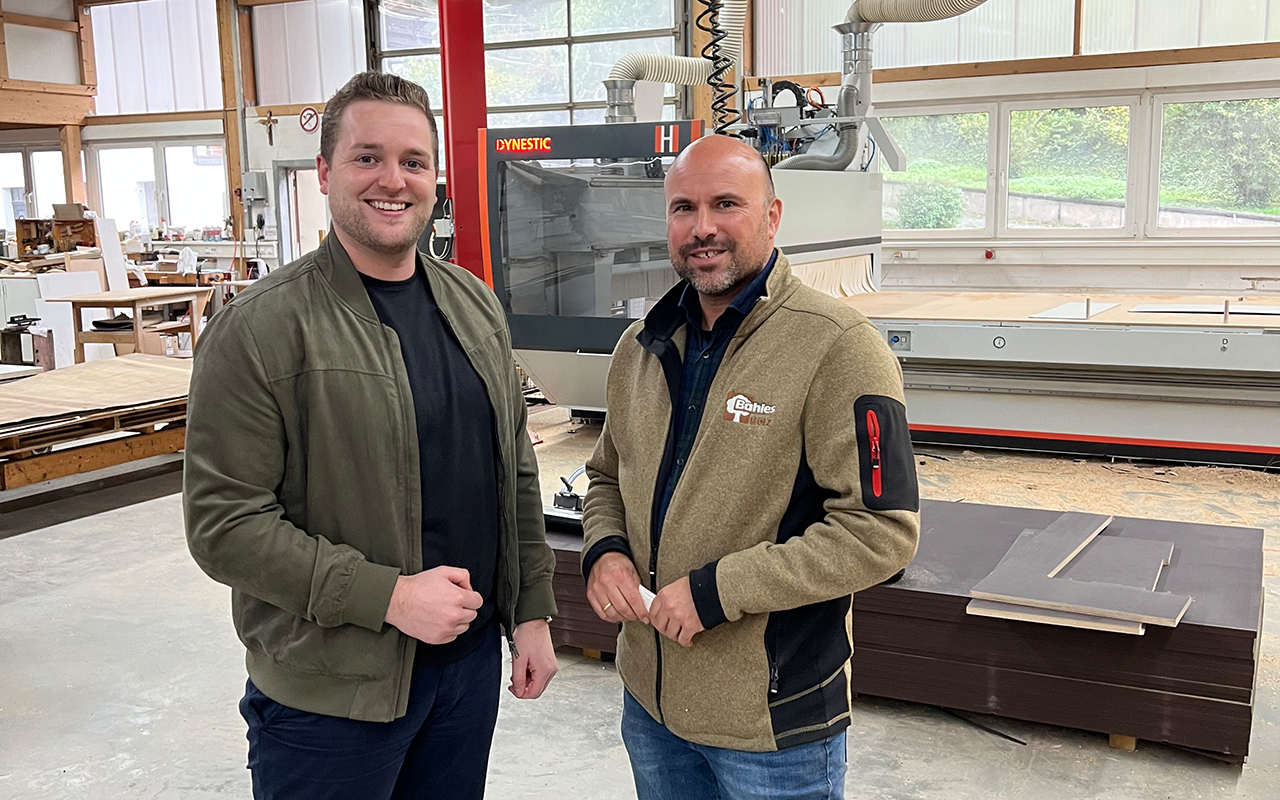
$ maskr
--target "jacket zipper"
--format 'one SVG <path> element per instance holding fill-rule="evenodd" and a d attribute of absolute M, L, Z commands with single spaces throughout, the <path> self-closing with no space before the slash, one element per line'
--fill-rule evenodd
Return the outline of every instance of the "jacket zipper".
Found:
<path fill-rule="evenodd" d="M 776 632 L 771 631 L 766 622 L 766 654 L 769 670 L 769 695 L 770 701 L 777 695 L 779 688 L 779 669 L 777 664 L 776 645 Z"/>
<path fill-rule="evenodd" d="M 877 415 L 874 410 L 870 409 L 867 412 L 867 422 L 870 448 L 872 488 L 873 494 L 877 498 L 881 497 L 883 488 L 881 454 L 881 433 Z"/>

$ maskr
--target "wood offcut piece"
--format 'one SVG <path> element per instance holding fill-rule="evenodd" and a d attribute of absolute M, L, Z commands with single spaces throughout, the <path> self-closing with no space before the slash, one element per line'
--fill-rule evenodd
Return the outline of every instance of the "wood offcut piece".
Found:
<path fill-rule="evenodd" d="M 1174 547 L 1172 543 L 1110 536 L 1099 536 L 1060 572 L 1057 579 L 1125 585 L 1154 591 L 1164 567 L 1170 563 Z M 1146 632 L 1144 623 L 1030 607 L 1009 603 L 974 599 L 968 603 L 966 614 L 1142 636 Z M 1035 531 L 1024 531 L 1013 546 L 1017 548 L 1035 535 Z"/>
<path fill-rule="evenodd" d="M 1099 515 L 1068 513 L 1062 515 L 1030 540 L 1010 548 L 1008 555 L 989 575 L 972 588 L 971 596 L 976 599 L 989 600 L 1065 612 L 1170 626 L 1176 625 L 1192 601 L 1191 597 L 1114 584 L 1053 579 L 1113 519 Z"/>

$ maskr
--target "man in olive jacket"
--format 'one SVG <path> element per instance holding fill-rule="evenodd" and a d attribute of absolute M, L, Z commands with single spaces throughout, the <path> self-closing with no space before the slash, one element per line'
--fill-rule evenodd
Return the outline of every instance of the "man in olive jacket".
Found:
<path fill-rule="evenodd" d="M 430 218 L 436 191 L 437 130 L 422 88 L 391 75 L 364 72 L 336 93 L 324 114 L 318 170 L 334 225 L 319 249 L 254 284 L 212 319 L 197 348 L 189 402 L 184 498 L 189 549 L 206 574 L 232 588 L 232 617 L 247 654 L 249 681 L 240 708 L 249 728 L 249 764 L 256 798 L 482 798 L 500 687 L 502 629 L 513 653 L 510 691 L 520 698 L 537 698 L 557 669 L 547 621 L 555 611 L 551 585 L 554 560 L 544 535 L 536 464 L 502 310 L 491 290 L 468 272 L 420 254 L 415 246 Z"/>
<path fill-rule="evenodd" d="M 750 146 L 714 135 L 686 148 L 666 176 L 669 250 L 682 281 L 623 335 L 614 353 L 608 384 L 606 425 L 588 467 L 582 564 L 591 604 L 602 618 L 622 623 L 616 662 L 626 688 L 622 727 L 640 800 L 783 798 L 814 800 L 844 797 L 845 730 L 850 723 L 851 594 L 888 578 L 910 561 L 919 538 L 918 493 L 898 363 L 875 328 L 854 309 L 802 285 L 772 243 L 783 212 L 766 165 Z M 657 593 L 648 609 L 638 587 Z"/>

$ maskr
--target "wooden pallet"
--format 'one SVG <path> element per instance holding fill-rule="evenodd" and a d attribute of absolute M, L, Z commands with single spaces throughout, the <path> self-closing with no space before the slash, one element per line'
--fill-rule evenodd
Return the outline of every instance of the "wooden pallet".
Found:
<path fill-rule="evenodd" d="M 55 450 L 46 454 L 0 460 L 0 491 L 12 489 L 119 465 L 130 461 L 178 452 L 183 448 L 185 441 L 185 424 L 167 425 L 163 430 L 144 430 L 104 441 Z"/>
<path fill-rule="evenodd" d="M 85 438 L 114 432 L 135 431 L 143 428 L 184 421 L 186 417 L 187 401 L 185 397 L 150 404 L 35 422 L 27 426 L 0 430 L 0 457 L 31 455 L 38 449 L 72 443 Z"/>
<path fill-rule="evenodd" d="M 128 355 L 59 369 L 0 385 L 0 490 L 16 488 L 180 450 L 185 442 L 185 423 L 191 366 L 189 361 L 149 355 Z"/>

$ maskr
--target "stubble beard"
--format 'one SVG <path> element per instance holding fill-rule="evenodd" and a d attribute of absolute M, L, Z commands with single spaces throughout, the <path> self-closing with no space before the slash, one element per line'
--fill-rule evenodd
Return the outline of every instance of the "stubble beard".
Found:
<path fill-rule="evenodd" d="M 736 240 L 713 236 L 702 239 L 695 239 L 692 243 L 682 246 L 672 258 L 673 268 L 682 279 L 688 281 L 700 295 L 708 297 L 719 297 L 739 291 L 763 269 L 764 260 L 747 266 L 739 255 L 739 245 Z M 729 262 L 722 273 L 703 273 L 691 261 L 689 254 L 695 249 L 713 247 L 725 250 L 729 256 Z M 767 218 L 761 220 L 757 236 L 763 239 L 767 226 Z"/>
<path fill-rule="evenodd" d="M 415 248 L 419 239 L 430 221 L 431 209 L 422 210 L 425 204 L 415 203 L 410 207 L 411 211 L 407 226 L 403 228 L 403 235 L 392 238 L 386 238 L 373 228 L 358 206 L 364 203 L 358 199 L 334 202 L 335 198 L 330 195 L 330 211 L 334 225 L 357 243 L 370 251 L 385 255 L 398 255 Z"/>

